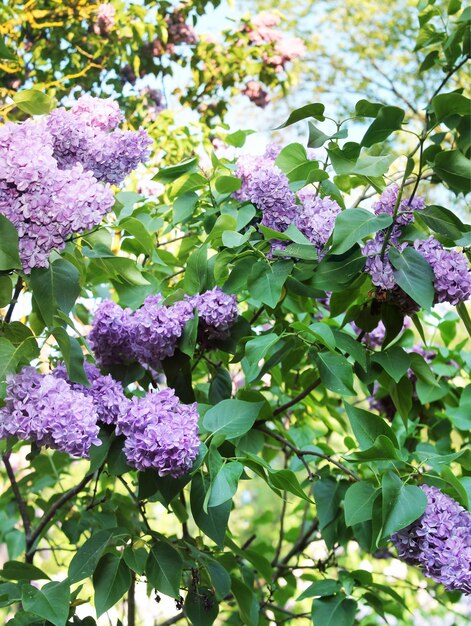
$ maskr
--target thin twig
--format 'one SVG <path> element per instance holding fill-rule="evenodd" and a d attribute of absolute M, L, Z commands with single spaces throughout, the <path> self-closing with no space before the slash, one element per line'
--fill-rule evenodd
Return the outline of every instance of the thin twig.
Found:
<path fill-rule="evenodd" d="M 285 446 L 291 449 L 300 459 L 306 456 L 314 456 L 325 460 L 334 465 L 351 478 L 356 481 L 360 480 L 359 476 L 344 465 L 326 454 L 310 450 L 301 450 L 284 437 L 276 432 L 260 424 L 255 426 L 257 429 L 283 444 Z"/>
<path fill-rule="evenodd" d="M 15 499 L 17 503 L 25 533 L 26 541 L 28 544 L 31 534 L 31 524 L 28 513 L 26 503 L 21 495 L 10 461 L 10 452 L 2 455 L 2 457 Z"/>
<path fill-rule="evenodd" d="M 307 396 L 316 388 L 321 384 L 321 379 L 319 378 L 309 385 L 306 389 L 301 392 L 291 400 L 284 404 L 276 408 L 273 412 L 273 416 L 279 415 L 287 410 L 299 402 Z"/>
<path fill-rule="evenodd" d="M 22 290 L 23 286 L 23 280 L 21 276 L 18 276 L 17 282 L 15 286 L 14 294 L 4 319 L 5 323 L 10 323 L 15 306 L 17 304 L 19 296 Z"/>
<path fill-rule="evenodd" d="M 185 616 L 183 612 L 183 611 L 173 617 L 163 622 L 159 625 L 156 624 L 156 626 L 172 626 L 172 625 L 177 623 L 186 617 Z"/>

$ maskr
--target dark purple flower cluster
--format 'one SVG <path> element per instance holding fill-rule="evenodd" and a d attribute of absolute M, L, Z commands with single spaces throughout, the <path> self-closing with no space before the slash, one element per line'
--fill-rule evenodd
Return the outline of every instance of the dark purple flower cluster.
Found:
<path fill-rule="evenodd" d="M 424 241 L 415 241 L 414 246 L 431 266 L 435 276 L 434 285 L 437 302 L 448 302 L 454 305 L 467 300 L 471 294 L 471 276 L 470 267 L 466 256 L 462 253 L 455 250 L 445 250 L 439 242 L 432 237 Z"/>
<path fill-rule="evenodd" d="M 83 95 L 69 111 L 60 108 L 39 120 L 28 120 L 22 123 L 8 123 L 0 128 L 0 212 L 12 222 L 18 230 L 20 255 L 24 271 L 28 273 L 35 267 L 47 267 L 50 250 L 63 248 L 69 235 L 93 228 L 113 206 L 113 194 L 106 182 L 119 182 L 146 157 L 150 140 L 144 131 L 133 133 L 126 131 L 107 132 L 119 125 L 122 116 L 116 103 Z"/>
<path fill-rule="evenodd" d="M 183 12 L 177 10 L 166 16 L 165 20 L 167 24 L 168 32 L 168 43 L 176 45 L 183 44 L 187 44 L 191 45 L 196 44 L 198 40 L 195 32 L 192 26 L 187 23 L 186 19 L 187 19 Z"/>
<path fill-rule="evenodd" d="M 98 437 L 98 414 L 92 397 L 72 388 L 64 379 L 50 374 L 42 375 L 33 368 L 28 367 L 8 379 L 5 406 L 0 409 L 0 438 L 13 436 L 64 452 L 76 457 L 87 458 L 91 445 L 100 445 L 101 441 Z"/>
<path fill-rule="evenodd" d="M 450 497 L 446 495 L 435 487 L 424 485 L 420 487 L 427 496 L 427 507 L 425 513 L 417 520 L 407 527 L 392 535 L 392 539 L 398 551 L 399 558 L 410 564 L 419 566 L 423 571 L 425 575 L 444 585 L 448 590 L 457 590 L 471 595 L 471 514 Z"/>
<path fill-rule="evenodd" d="M 117 433 L 125 436 L 124 451 L 129 464 L 139 470 L 156 469 L 160 476 L 170 475 L 177 478 L 190 470 L 199 450 L 198 419 L 196 404 L 186 405 L 182 404 L 170 388 L 162 391 L 150 393 L 141 398 L 134 396 L 127 407 L 127 411 L 117 423 Z"/>
<path fill-rule="evenodd" d="M 197 310 L 202 333 L 209 339 L 222 339 L 227 337 L 228 331 L 237 319 L 238 311 L 236 297 L 225 293 L 217 287 L 189 299 L 193 308 Z"/>
<path fill-rule="evenodd" d="M 154 369 L 160 368 L 162 360 L 174 354 L 187 322 L 193 318 L 194 307 L 198 310 L 201 321 L 201 330 L 207 338 L 214 339 L 224 335 L 237 318 L 237 304 L 234 296 L 225 294 L 218 287 L 202 294 L 190 297 L 170 305 L 163 305 L 161 295 L 148 296 L 140 309 L 133 312 L 129 309 L 123 309 L 109 300 L 103 302 L 97 310 L 89 337 L 90 345 L 99 363 L 104 367 L 135 361 Z"/>

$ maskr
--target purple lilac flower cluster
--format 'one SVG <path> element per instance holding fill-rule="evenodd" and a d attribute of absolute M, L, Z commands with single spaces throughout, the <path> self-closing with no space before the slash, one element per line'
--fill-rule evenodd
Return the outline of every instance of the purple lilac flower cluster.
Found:
<path fill-rule="evenodd" d="M 264 90 L 262 84 L 253 80 L 247 82 L 245 88 L 241 92 L 242 94 L 247 96 L 252 103 L 261 108 L 265 108 L 269 103 L 271 99 L 270 96 L 266 90 Z"/>
<path fill-rule="evenodd" d="M 111 131 L 123 119 L 118 107 L 113 101 L 82 96 L 69 111 L 59 108 L 39 120 L 28 120 L 22 123 L 8 123 L 0 128 L 0 212 L 14 224 L 19 234 L 19 249 L 24 271 L 28 273 L 35 267 L 47 267 L 50 250 L 63 248 L 68 236 L 94 227 L 111 209 L 115 200 L 107 182 L 119 182 L 146 157 L 150 141 L 145 132 Z"/>
<path fill-rule="evenodd" d="M 442 584 L 449 590 L 457 590 L 471 595 L 471 514 L 450 497 L 443 493 L 436 487 L 424 485 L 420 487 L 427 496 L 427 507 L 425 513 L 417 520 L 407 527 L 392 535 L 392 539 L 398 551 L 399 558 L 410 564 L 419 566 L 427 576 Z"/>
<path fill-rule="evenodd" d="M 115 426 L 117 434 L 125 435 L 124 450 L 129 464 L 139 470 L 155 468 L 161 476 L 170 474 L 176 478 L 189 471 L 199 449 L 197 404 L 187 405 L 182 404 L 171 389 L 150 393 L 143 397 L 126 398 L 122 386 L 109 375 L 103 375 L 96 366 L 86 363 L 84 368 L 91 386 L 70 382 L 65 367 L 61 364 L 50 374 L 41 374 L 31 367 L 24 368 L 20 373 L 9 378 L 5 406 L 0 409 L 0 439 L 13 436 L 61 451 L 79 458 L 88 458 L 91 445 L 101 445 L 98 435 L 100 423 Z"/>
<path fill-rule="evenodd" d="M 445 250 L 439 242 L 432 237 L 424 241 L 415 241 L 414 246 L 431 266 L 435 275 L 434 286 L 437 302 L 448 302 L 454 305 L 467 300 L 471 294 L 471 274 L 469 264 L 465 255 L 455 250 Z"/>
<path fill-rule="evenodd" d="M 104 367 L 135 361 L 154 369 L 160 368 L 162 360 L 174 354 L 187 322 L 193 318 L 193 310 L 197 309 L 201 322 L 200 332 L 210 340 L 224 337 L 237 317 L 237 305 L 235 296 L 226 294 L 217 287 L 202 294 L 190 297 L 168 306 L 163 304 L 161 295 L 148 296 L 140 309 L 133 312 L 129 309 L 123 309 L 118 305 L 108 300 L 102 303 L 95 314 L 93 325 L 88 338 L 92 349 L 99 363 Z"/>
<path fill-rule="evenodd" d="M 115 19 L 116 11 L 113 5 L 108 3 L 103 3 L 98 6 L 96 16 L 96 20 L 93 26 L 94 33 L 100 36 L 104 37 L 108 35 L 112 30 L 115 24 Z"/>
<path fill-rule="evenodd" d="M 101 441 L 98 437 L 98 415 L 92 397 L 72 388 L 64 379 L 49 374 L 43 376 L 33 368 L 27 366 L 20 373 L 10 377 L 7 382 L 7 393 L 4 407 L 0 409 L 0 438 L 12 436 L 65 452 L 76 457 L 87 458 L 91 445 L 100 445 Z"/>
<path fill-rule="evenodd" d="M 176 477 L 188 472 L 198 453 L 199 446 L 198 427 L 198 416 L 196 404 L 186 405 L 182 404 L 170 388 L 159 392 L 148 393 L 145 397 L 139 398 L 135 396 L 129 402 L 126 413 L 118 420 L 116 432 L 125 436 L 124 451 L 129 464 L 139 470 L 156 469 L 160 476 L 170 475 Z"/>
<path fill-rule="evenodd" d="M 236 297 L 225 293 L 217 287 L 195 296 L 190 299 L 192 307 L 197 309 L 202 334 L 209 339 L 224 339 L 227 335 L 230 328 L 236 321 L 238 313 Z"/>
<path fill-rule="evenodd" d="M 261 210 L 262 214 L 261 224 L 279 232 L 285 231 L 290 224 L 294 224 L 309 240 L 319 251 L 323 248 L 332 233 L 336 218 L 342 209 L 337 203 L 329 198 L 321 198 L 316 196 L 315 192 L 307 189 L 301 190 L 298 195 L 299 204 L 297 204 L 296 195 L 290 190 L 288 177 L 274 164 L 281 148 L 277 146 L 269 145 L 262 156 L 242 155 L 237 162 L 236 176 L 241 179 L 241 188 L 232 195 L 240 201 L 250 201 Z M 307 153 L 307 159 L 315 159 L 317 155 L 310 149 Z M 283 245 L 275 242 L 274 248 L 283 248 Z"/>
<path fill-rule="evenodd" d="M 54 154 L 61 169 L 65 169 L 80 163 L 85 170 L 92 172 L 99 181 L 119 185 L 129 173 L 148 158 L 152 141 L 145 130 L 131 131 L 121 130 L 117 128 L 122 119 L 117 103 L 110 100 L 101 100 L 88 96 L 83 96 L 68 110 L 61 108 L 56 109 L 47 116 L 47 125 L 53 139 Z"/>
<path fill-rule="evenodd" d="M 366 242 L 362 251 L 366 259 L 365 269 L 371 276 L 373 285 L 383 290 L 389 291 L 400 308 L 406 312 L 413 312 L 418 308 L 411 300 L 396 284 L 393 268 L 389 260 L 388 251 L 392 245 L 401 253 L 409 244 L 399 243 L 402 227 L 409 224 L 413 221 L 414 211 L 421 210 L 425 207 L 424 198 L 417 197 L 412 200 L 401 200 L 398 207 L 398 213 L 387 244 L 383 252 L 386 231 L 378 231 L 374 238 Z M 431 266 L 434 273 L 435 302 L 448 302 L 455 305 L 468 299 L 471 294 L 471 276 L 469 264 L 465 255 L 457 250 L 445 250 L 438 241 L 431 237 L 425 241 L 417 240 L 413 244 L 415 248 Z M 393 215 L 398 201 L 398 189 L 396 185 L 392 185 L 383 192 L 379 201 L 374 204 L 375 213 Z"/>

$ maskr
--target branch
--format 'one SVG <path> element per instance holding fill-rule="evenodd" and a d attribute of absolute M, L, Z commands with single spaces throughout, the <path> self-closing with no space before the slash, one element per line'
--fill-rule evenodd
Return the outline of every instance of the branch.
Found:
<path fill-rule="evenodd" d="M 25 500 L 22 497 L 9 459 L 11 454 L 10 452 L 3 454 L 2 457 L 15 499 L 17 503 L 25 532 L 26 542 L 27 544 L 31 535 L 31 523 L 29 517 Z"/>
<path fill-rule="evenodd" d="M 178 622 L 185 618 L 183 611 L 182 611 L 172 618 L 169 619 L 161 623 L 159 626 L 170 626 L 177 623 Z"/>
<path fill-rule="evenodd" d="M 302 552 L 309 543 L 311 536 L 318 530 L 319 522 L 317 518 L 315 518 L 304 534 L 302 534 L 294 545 L 291 549 L 285 556 L 280 563 L 275 571 L 273 579 L 274 581 L 284 574 L 283 573 L 285 567 L 293 557 Z"/>
<path fill-rule="evenodd" d="M 43 516 L 37 527 L 31 534 L 30 540 L 27 544 L 26 554 L 30 556 L 31 560 L 34 556 L 35 552 L 33 548 L 34 545 L 40 537 L 41 533 L 53 518 L 57 511 L 65 504 L 79 493 L 93 478 L 93 474 L 89 474 L 84 477 L 79 484 L 65 492 L 52 504 L 50 508 Z"/>
<path fill-rule="evenodd" d="M 321 380 L 322 379 L 318 378 L 305 389 L 301 392 L 294 398 L 286 403 L 276 408 L 273 412 L 273 416 L 279 415 L 279 414 L 284 412 L 299 402 L 307 396 L 316 388 L 321 384 Z"/>
<path fill-rule="evenodd" d="M 16 282 L 14 293 L 4 320 L 5 323 L 10 323 L 13 312 L 16 304 L 17 304 L 19 296 L 22 290 L 23 286 L 23 281 L 21 276 L 18 276 L 17 283 Z"/>
<path fill-rule="evenodd" d="M 262 425 L 257 425 L 256 428 L 260 431 L 264 433 L 283 444 L 285 446 L 292 450 L 300 460 L 307 456 L 314 456 L 325 460 L 334 465 L 349 476 L 352 480 L 356 481 L 360 480 L 359 476 L 344 465 L 326 454 L 308 450 L 301 450 L 284 437 L 276 432 L 269 429 Z"/>

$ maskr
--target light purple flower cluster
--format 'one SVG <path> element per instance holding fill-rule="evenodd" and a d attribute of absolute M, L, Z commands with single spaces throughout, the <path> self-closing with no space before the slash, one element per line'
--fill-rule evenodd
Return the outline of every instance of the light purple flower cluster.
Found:
<path fill-rule="evenodd" d="M 97 422 L 98 417 L 93 398 L 72 388 L 65 380 L 50 374 L 42 375 L 33 368 L 27 366 L 20 373 L 10 377 L 7 382 L 7 393 L 4 407 L 0 409 L 0 438 L 13 436 L 64 452 L 76 457 L 87 458 L 91 445 L 100 445 Z"/>
<path fill-rule="evenodd" d="M 294 221 L 297 213 L 296 196 L 290 189 L 288 179 L 284 173 L 274 164 L 268 163 L 261 166 L 253 172 L 248 181 L 246 191 L 249 200 L 261 210 L 263 215 L 261 223 L 265 226 L 277 231 L 282 232 Z"/>
<path fill-rule="evenodd" d="M 103 37 L 108 35 L 112 30 L 115 24 L 115 17 L 116 11 L 113 5 L 108 3 L 99 4 L 96 15 L 96 20 L 93 26 L 94 33 Z"/>
<path fill-rule="evenodd" d="M 162 360 L 174 354 L 187 322 L 193 318 L 194 307 L 198 310 L 201 323 L 200 330 L 205 337 L 213 339 L 226 335 L 227 331 L 237 318 L 237 304 L 234 296 L 225 294 L 221 289 L 215 288 L 200 295 L 189 297 L 168 306 L 163 304 L 161 295 L 148 296 L 140 309 L 133 312 L 129 309 L 123 309 L 118 305 L 108 300 L 103 302 L 96 312 L 92 329 L 88 337 L 92 349 L 98 362 L 104 367 L 135 361 L 154 369 L 160 368 Z"/>
<path fill-rule="evenodd" d="M 115 425 L 118 421 L 126 412 L 129 401 L 124 394 L 122 385 L 108 374 L 104 376 L 95 365 L 85 362 L 84 369 L 89 382 L 91 386 L 86 386 L 79 383 L 70 382 L 65 364 L 60 364 L 53 370 L 52 375 L 67 382 L 72 390 L 78 391 L 85 396 L 92 399 L 96 413 L 98 421 L 104 424 L 111 425 Z"/>
<path fill-rule="evenodd" d="M 190 298 L 191 305 L 197 310 L 202 333 L 210 339 L 221 339 L 227 337 L 228 331 L 237 319 L 238 311 L 236 297 L 225 293 L 217 287 Z"/>
<path fill-rule="evenodd" d="M 437 302 L 448 302 L 453 305 L 455 305 L 467 300 L 471 294 L 471 276 L 470 267 L 466 256 L 462 253 L 455 250 L 445 250 L 441 244 L 431 236 L 428 240 L 414 242 L 414 246 L 431 266 L 435 276 L 434 283 L 434 287 L 436 294 L 435 298 Z"/>
<path fill-rule="evenodd" d="M 401 199 L 399 205 L 395 224 L 402 226 L 411 223 L 414 219 L 413 211 L 425 209 L 425 200 L 421 197 L 415 197 L 412 199 Z M 397 202 L 399 189 L 397 185 L 393 184 L 385 189 L 380 198 L 373 206 L 376 215 L 385 214 L 393 216 L 394 214 Z"/>
<path fill-rule="evenodd" d="M 149 393 L 141 398 L 134 396 L 128 405 L 126 414 L 118 421 L 116 432 L 125 436 L 124 450 L 128 463 L 137 469 L 142 471 L 152 468 L 156 469 L 160 476 L 170 475 L 177 478 L 190 470 L 199 450 L 198 419 L 196 404 L 186 405 L 182 404 L 170 388 L 159 392 Z"/>
<path fill-rule="evenodd" d="M 297 227 L 319 251 L 323 248 L 329 239 L 332 233 L 337 215 L 341 212 L 340 206 L 334 201 L 329 198 L 321 198 L 316 195 L 314 191 L 305 189 L 299 192 L 298 196 L 301 201 L 301 206 L 299 211 L 295 218 L 294 222 Z"/>
<path fill-rule="evenodd" d="M 449 590 L 457 590 L 471 595 L 471 514 L 450 497 L 441 492 L 438 488 L 424 484 L 421 488 L 427 496 L 427 507 L 425 513 L 417 520 L 407 527 L 392 535 L 392 539 L 398 551 L 399 558 L 410 564 L 419 566 L 423 571 L 425 575 L 444 585 Z"/>
<path fill-rule="evenodd" d="M 270 96 L 266 90 L 264 90 L 262 84 L 253 80 L 247 82 L 245 88 L 241 92 L 242 94 L 247 96 L 252 103 L 261 108 L 265 108 L 269 103 L 271 99 Z"/>
<path fill-rule="evenodd" d="M 144 129 L 136 131 L 125 131 L 117 128 L 122 116 L 116 103 L 110 100 L 101 100 L 84 95 L 69 110 L 58 108 L 51 112 L 47 118 L 48 129 L 53 138 L 54 154 L 61 170 L 80 163 L 85 170 L 90 170 L 99 181 L 115 184 L 120 184 L 129 173 L 148 158 L 152 141 Z"/>
<path fill-rule="evenodd" d="M 8 123 L 0 128 L 0 212 L 12 222 L 18 230 L 20 255 L 25 273 L 36 267 L 47 267 L 51 249 L 62 249 L 70 235 L 88 230 L 100 222 L 113 205 L 113 194 L 106 182 L 119 182 L 146 157 L 149 140 L 145 132 L 111 131 L 123 119 L 118 106 L 110 100 L 102 100 L 83 95 L 69 111 L 60 108 L 39 120 L 28 120 L 22 123 Z"/>

